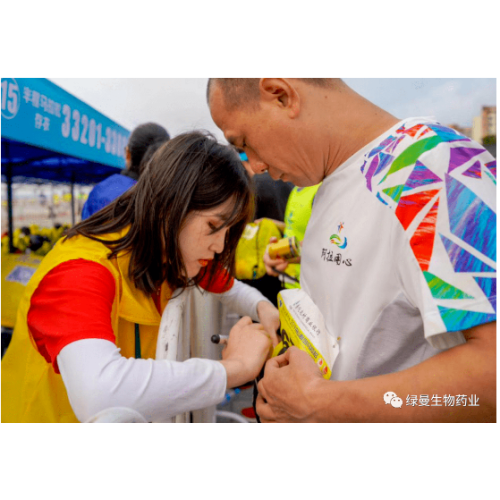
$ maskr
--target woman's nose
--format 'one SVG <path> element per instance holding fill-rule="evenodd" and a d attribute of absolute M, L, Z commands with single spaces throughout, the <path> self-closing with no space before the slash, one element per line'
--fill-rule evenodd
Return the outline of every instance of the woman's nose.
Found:
<path fill-rule="evenodd" d="M 215 252 L 216 253 L 221 253 L 224 249 L 227 230 L 228 229 L 223 229 L 213 234 L 214 238 L 211 245 L 211 250 Z"/>

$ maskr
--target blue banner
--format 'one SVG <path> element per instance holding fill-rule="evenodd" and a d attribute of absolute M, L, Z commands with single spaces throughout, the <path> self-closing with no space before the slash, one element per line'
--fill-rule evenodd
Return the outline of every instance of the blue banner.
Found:
<path fill-rule="evenodd" d="M 115 167 L 125 168 L 125 150 L 130 132 L 50 81 L 42 78 L 1 78 L 1 133 L 3 137 L 83 159 Z"/>

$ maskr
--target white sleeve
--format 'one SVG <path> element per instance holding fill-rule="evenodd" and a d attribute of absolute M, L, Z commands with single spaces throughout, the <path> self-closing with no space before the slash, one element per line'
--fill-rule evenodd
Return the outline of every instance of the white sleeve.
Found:
<path fill-rule="evenodd" d="M 261 292 L 254 288 L 235 279 L 234 280 L 233 286 L 226 292 L 219 294 L 214 294 L 221 302 L 231 310 L 241 316 L 250 316 L 253 321 L 260 321 L 257 312 L 257 306 L 259 302 L 264 301 L 271 303 L 267 298 L 263 296 Z"/>
<path fill-rule="evenodd" d="M 148 422 L 164 422 L 175 415 L 188 411 L 200 409 L 215 405 L 222 401 L 226 390 L 227 376 L 224 366 L 218 361 L 195 358 L 182 362 L 162 360 L 124 358 L 115 344 L 104 339 L 84 339 L 69 344 L 62 349 L 57 358 L 59 369 L 66 388 L 71 406 L 77 418 L 82 422 L 89 420 L 92 416 L 105 409 L 113 407 L 125 407 L 138 411 Z"/>

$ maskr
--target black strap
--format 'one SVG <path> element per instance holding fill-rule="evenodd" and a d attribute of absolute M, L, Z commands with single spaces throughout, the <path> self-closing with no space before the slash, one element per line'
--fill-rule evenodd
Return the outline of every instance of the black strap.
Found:
<path fill-rule="evenodd" d="M 286 273 L 282 271 L 277 270 L 275 267 L 272 267 L 272 270 L 282 276 L 287 277 L 293 281 L 300 284 L 300 283 L 299 279 Z"/>
<path fill-rule="evenodd" d="M 136 322 L 135 327 L 135 358 L 140 360 L 141 356 L 141 352 L 140 333 L 140 329 L 138 324 Z"/>

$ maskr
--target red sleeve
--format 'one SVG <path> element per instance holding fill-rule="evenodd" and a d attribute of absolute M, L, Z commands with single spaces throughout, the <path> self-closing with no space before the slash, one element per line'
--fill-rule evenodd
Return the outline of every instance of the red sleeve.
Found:
<path fill-rule="evenodd" d="M 115 343 L 115 337 L 111 324 L 111 314 L 115 291 L 115 282 L 110 271 L 100 264 L 82 259 L 62 263 L 50 271 L 42 280 L 32 296 L 27 319 L 28 326 L 39 351 L 46 360 L 53 365 L 55 372 L 59 373 L 57 362 L 57 355 L 67 345 L 78 340 L 87 339 L 104 339 Z"/>
<path fill-rule="evenodd" d="M 209 280 L 212 269 L 214 265 L 212 261 L 202 270 L 203 274 L 198 286 L 210 292 L 215 293 L 222 293 L 227 291 L 232 288 L 234 282 L 234 278 L 230 276 L 226 269 L 225 269 L 220 266 L 216 269 L 212 284 L 209 287 Z"/>

